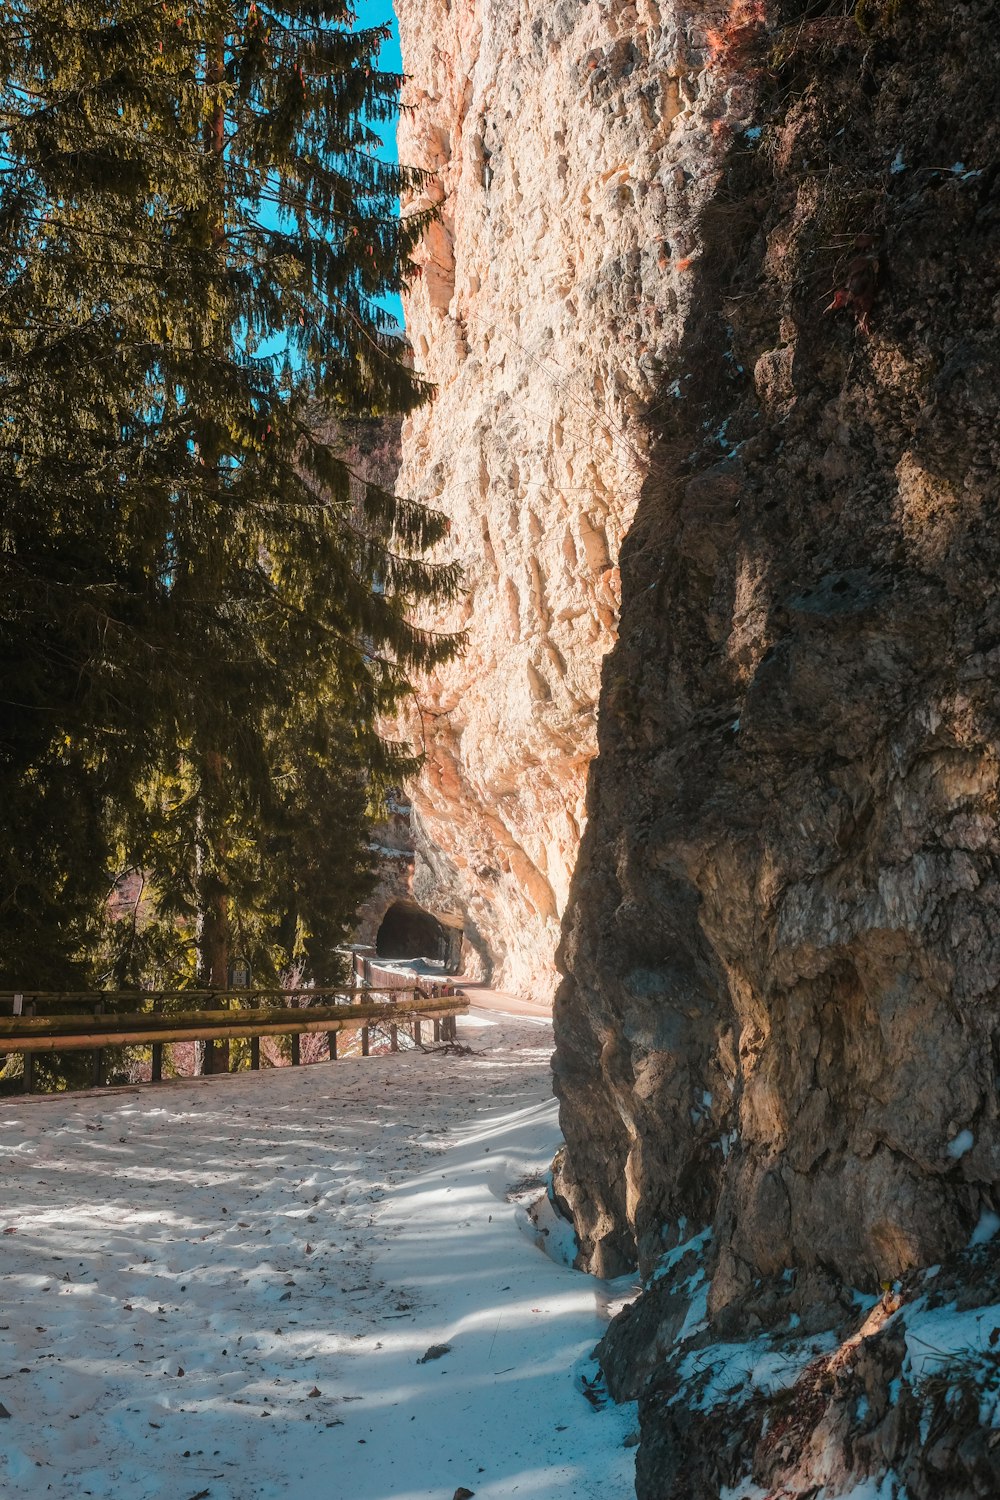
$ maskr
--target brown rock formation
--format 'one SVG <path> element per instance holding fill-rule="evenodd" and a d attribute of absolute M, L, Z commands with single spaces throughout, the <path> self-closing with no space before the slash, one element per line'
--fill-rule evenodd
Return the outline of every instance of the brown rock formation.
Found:
<path fill-rule="evenodd" d="M 1000 636 L 997 379 L 1000 362 L 1000 244 L 995 7 L 985 1 L 866 6 L 874 34 L 844 27 L 843 9 L 790 1 L 752 11 L 750 31 L 716 33 L 708 58 L 723 83 L 730 67 L 755 80 L 753 120 L 722 115 L 717 138 L 726 144 L 713 191 L 698 213 L 690 309 L 656 418 L 661 433 L 622 559 L 621 639 L 605 664 L 588 824 L 565 925 L 555 1064 L 568 1150 L 558 1178 L 592 1268 L 614 1273 L 636 1259 L 650 1272 L 666 1250 L 707 1229 L 714 1247 L 708 1313 L 716 1334 L 792 1315 L 844 1318 L 843 1286 L 869 1288 L 958 1253 L 998 1202 L 998 789 Z M 665 1469 L 664 1406 L 649 1398 L 639 1488 L 650 1499 L 716 1495 L 721 1478 Z M 660 1373 L 683 1314 L 670 1305 L 672 1278 L 658 1290 L 663 1312 L 629 1353 Z M 912 1493 L 987 1494 L 956 1468 Z M 788 1495 L 816 1492 L 792 1464 Z M 761 1463 L 753 1472 L 768 1487 L 779 1466 Z M 794 1272 L 795 1296 L 776 1292 Z"/>
<path fill-rule="evenodd" d="M 702 211 L 697 296 L 677 374 L 685 398 L 661 409 L 666 433 L 623 557 L 623 637 L 606 668 L 590 830 L 566 930 L 567 979 L 558 1012 L 559 1066 L 571 1169 L 596 1186 L 581 1218 L 597 1261 L 655 1257 L 665 1225 L 717 1219 L 725 1247 L 714 1296 L 723 1303 L 757 1273 L 819 1263 L 860 1284 L 928 1261 L 962 1244 L 997 1176 L 994 1028 L 1000 953 L 992 932 L 997 886 L 996 534 L 997 223 L 993 192 L 998 126 L 961 65 L 962 36 L 989 52 L 988 5 L 925 6 L 919 27 L 899 21 L 890 49 L 854 44 L 794 58 L 781 75 L 791 98 L 761 88 L 762 140 L 735 139 L 714 198 Z M 878 236 L 886 271 L 868 337 L 854 320 L 821 317 L 824 297 L 860 235 Z M 595 1086 L 605 1099 L 615 1170 L 603 1171 L 585 1143 Z M 966 1128 L 975 1142 L 959 1159 L 948 1146 Z"/>
<path fill-rule="evenodd" d="M 468 652 L 422 694 L 428 763 L 413 793 L 421 854 L 417 876 L 427 904 L 460 910 L 481 964 L 506 988 L 548 995 L 554 982 L 553 955 L 583 826 L 586 773 L 596 747 L 595 718 L 601 659 L 616 637 L 619 549 L 648 469 L 645 410 L 676 347 L 679 314 L 687 302 L 693 215 L 711 177 L 712 140 L 685 8 L 643 0 L 574 1 L 402 0 L 399 10 L 410 114 L 399 127 L 401 157 L 436 172 L 427 195 L 442 211 L 423 248 L 423 275 L 407 305 L 407 325 L 417 364 L 438 386 L 437 400 L 404 427 L 402 487 L 447 510 L 470 590 L 461 613 L 442 623 L 469 630 Z"/>
<path fill-rule="evenodd" d="M 404 433 L 404 485 L 447 508 L 469 580 L 467 656 L 427 689 L 428 766 L 415 792 L 426 890 L 447 890 L 508 987 L 544 986 L 558 920 L 563 930 L 555 1069 L 567 1147 L 555 1179 L 591 1269 L 611 1275 L 638 1261 L 651 1289 L 611 1330 L 601 1352 L 614 1394 L 642 1394 L 639 1490 L 645 1500 L 711 1500 L 749 1477 L 767 1493 L 803 1497 L 891 1467 L 913 1497 L 993 1495 L 997 1465 L 969 1391 L 979 1378 L 1000 1384 L 999 1330 L 959 1394 L 916 1377 L 898 1297 L 929 1298 L 920 1268 L 946 1260 L 942 1283 L 968 1308 L 993 1295 L 987 1240 L 998 1224 L 998 1083 L 1000 666 L 997 376 L 1000 365 L 1000 133 L 991 84 L 1000 56 L 990 0 L 750 0 L 696 7 L 679 0 L 403 0 L 401 29 L 416 111 L 400 134 L 404 156 L 435 168 L 442 212 L 408 316 L 418 362 L 439 385 L 439 400 Z M 786 1342 L 797 1370 L 780 1391 L 717 1402 L 730 1348 L 758 1338 L 766 1361 Z"/>
<path fill-rule="evenodd" d="M 994 1252 L 984 1248 L 962 1254 L 946 1271 L 910 1276 L 902 1286 L 849 1317 L 841 1335 L 805 1336 L 798 1330 L 759 1335 L 740 1344 L 706 1342 L 707 1336 L 655 1373 L 641 1397 L 644 1435 L 637 1462 L 637 1490 L 643 1496 L 707 1497 L 766 1495 L 777 1500 L 818 1500 L 818 1496 L 884 1496 L 886 1500 L 991 1500 L 1000 1490 L 1000 1446 L 995 1425 L 1000 1381 L 998 1271 Z M 970 1344 L 956 1350 L 964 1329 Z"/>
<path fill-rule="evenodd" d="M 375 948 L 381 923 L 393 903 L 412 899 L 415 856 L 411 819 L 412 808 L 407 801 L 393 798 L 386 810 L 386 817 L 372 829 L 372 843 L 378 858 L 377 883 L 368 898 L 357 912 L 353 940 L 356 946 Z"/>

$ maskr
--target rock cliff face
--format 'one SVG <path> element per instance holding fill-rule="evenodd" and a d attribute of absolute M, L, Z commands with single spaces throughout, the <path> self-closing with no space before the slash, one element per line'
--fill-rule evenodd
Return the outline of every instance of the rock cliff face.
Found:
<path fill-rule="evenodd" d="M 695 44 L 704 34 L 682 7 L 645 0 L 401 0 L 399 11 L 409 106 L 399 131 L 401 157 L 435 172 L 424 201 L 440 203 L 441 213 L 423 248 L 423 274 L 407 304 L 407 327 L 418 365 L 438 386 L 437 400 L 404 427 L 402 486 L 448 512 L 469 589 L 462 612 L 441 623 L 468 629 L 468 650 L 422 695 L 427 767 L 412 792 L 419 834 L 417 889 L 425 905 L 460 911 L 480 964 L 502 986 L 544 996 L 553 990 L 555 948 L 583 825 L 587 768 L 596 748 L 595 713 L 602 657 L 615 639 L 619 598 L 618 553 L 649 469 L 646 410 L 672 358 L 687 297 L 695 211 L 709 182 L 713 145 Z"/>
<path fill-rule="evenodd" d="M 638 1478 L 648 1500 L 711 1496 L 751 1474 L 770 1493 L 802 1495 L 889 1460 L 847 1440 L 837 1472 L 821 1469 L 827 1406 L 870 1345 L 867 1334 L 785 1408 L 782 1453 L 763 1436 L 781 1412 L 757 1401 L 754 1431 L 734 1421 L 725 1453 L 702 1423 L 697 1463 L 691 1455 L 694 1355 L 754 1329 L 850 1329 L 853 1294 L 901 1279 L 902 1296 L 917 1296 L 916 1269 L 947 1260 L 998 1226 L 998 1084 L 1000 664 L 997 377 L 1000 366 L 1000 138 L 991 81 L 1000 62 L 994 6 L 985 1 L 858 5 L 863 31 L 842 5 L 740 3 L 706 41 L 704 59 L 722 91 L 713 185 L 697 212 L 685 321 L 659 406 L 649 474 L 623 551 L 620 641 L 605 663 L 588 823 L 565 922 L 555 1068 L 567 1146 L 557 1190 L 575 1217 L 587 1265 L 609 1275 L 634 1262 L 657 1279 L 648 1299 L 609 1336 L 605 1353 L 622 1389 L 646 1385 Z M 995 1494 L 999 1476 L 984 1447 L 932 1460 L 926 1423 L 907 1427 L 913 1495 Z M 911 1357 L 899 1321 L 884 1376 L 857 1377 L 885 1416 Z M 705 1293 L 692 1320 L 691 1286 Z"/>
<path fill-rule="evenodd" d="M 601 1354 L 615 1395 L 641 1394 L 640 1494 L 646 1500 L 714 1500 L 718 1495 L 836 1493 L 859 1474 L 892 1475 L 883 1496 L 994 1495 L 1000 1483 L 990 1422 L 968 1392 L 1000 1384 L 1000 1317 L 988 1243 L 1000 1226 L 998 1085 L 1000 670 L 997 372 L 1000 367 L 1000 132 L 994 98 L 1000 46 L 991 0 L 744 0 L 699 7 L 673 0 L 403 0 L 402 29 L 416 112 L 401 135 L 404 154 L 435 169 L 441 211 L 409 318 L 418 358 L 441 392 L 404 435 L 404 484 L 447 508 L 470 581 L 467 657 L 431 686 L 426 707 L 429 764 L 415 798 L 438 881 L 457 894 L 507 984 L 544 984 L 552 935 L 563 918 L 555 1071 L 567 1148 L 555 1178 L 589 1269 L 611 1276 L 638 1262 L 650 1290 L 610 1331 Z M 935 1384 L 914 1351 L 947 1325 L 966 1382 Z M 963 1333 L 978 1317 L 989 1335 L 978 1364 Z"/>

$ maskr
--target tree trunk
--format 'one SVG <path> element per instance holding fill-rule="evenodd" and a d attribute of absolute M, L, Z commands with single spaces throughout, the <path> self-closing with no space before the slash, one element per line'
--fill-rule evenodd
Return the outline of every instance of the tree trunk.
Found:
<path fill-rule="evenodd" d="M 215 855 L 201 886 L 199 956 L 202 982 L 209 988 L 224 990 L 229 989 L 230 951 L 230 933 L 228 891 L 219 868 L 226 855 L 225 832 L 219 827 Z M 213 109 L 207 125 L 206 150 L 218 162 L 219 186 L 218 210 L 211 230 L 213 248 L 220 251 L 225 241 L 225 207 L 221 165 L 225 142 L 225 113 L 221 101 Z M 202 768 L 203 782 L 211 787 L 210 803 L 218 810 L 222 808 L 225 770 L 224 756 L 213 749 L 205 754 Z M 204 1044 L 203 1071 L 209 1074 L 229 1071 L 230 1063 L 229 1041 L 223 1040 Z M 222 83 L 225 78 L 225 37 L 219 37 L 206 59 L 206 83 L 210 86 Z M 214 469 L 208 477 L 207 488 L 218 488 L 218 471 Z M 214 465 L 214 456 L 203 452 L 203 458 Z"/>
<path fill-rule="evenodd" d="M 206 988 L 224 991 L 229 988 L 230 948 L 229 899 L 226 885 L 217 865 L 225 857 L 225 840 L 221 827 L 217 832 L 217 842 L 214 857 L 206 858 L 208 851 L 203 847 L 199 854 L 202 867 L 199 898 L 200 919 L 198 948 L 200 980 Z M 202 770 L 203 782 L 211 788 L 209 802 L 217 811 L 220 807 L 223 791 L 224 763 L 222 755 L 217 752 L 207 752 L 204 757 Z M 204 1043 L 202 1068 L 205 1073 L 228 1072 L 230 1061 L 228 1040 Z M 214 1004 L 221 1007 L 221 1000 Z"/>

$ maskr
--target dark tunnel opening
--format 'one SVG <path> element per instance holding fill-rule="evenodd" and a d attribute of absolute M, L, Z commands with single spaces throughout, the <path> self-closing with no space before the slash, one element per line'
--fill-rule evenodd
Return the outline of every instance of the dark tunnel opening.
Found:
<path fill-rule="evenodd" d="M 447 963 L 451 952 L 449 931 L 431 914 L 413 902 L 396 901 L 386 912 L 376 936 L 376 955 L 383 958 L 400 959 L 424 958 L 429 960 Z"/>

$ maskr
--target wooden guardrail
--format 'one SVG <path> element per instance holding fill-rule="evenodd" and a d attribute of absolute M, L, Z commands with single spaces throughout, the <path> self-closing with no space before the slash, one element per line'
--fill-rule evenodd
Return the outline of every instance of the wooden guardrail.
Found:
<path fill-rule="evenodd" d="M 34 1057 L 41 1052 L 93 1051 L 95 1087 L 105 1082 L 104 1048 L 141 1043 L 152 1047 L 152 1082 L 161 1081 L 164 1044 L 197 1040 L 207 1043 L 206 1072 L 213 1072 L 213 1042 L 248 1037 L 251 1042 L 251 1069 L 260 1068 L 260 1037 L 290 1035 L 292 1065 L 300 1063 L 299 1037 L 305 1033 L 327 1033 L 330 1060 L 337 1060 L 337 1034 L 347 1030 L 360 1032 L 362 1056 L 369 1055 L 371 1026 L 388 1026 L 391 1050 L 397 1051 L 399 1025 L 410 1025 L 415 1042 L 420 1043 L 422 1022 L 431 1021 L 435 1040 L 454 1040 L 456 1016 L 468 1010 L 469 1001 L 459 992 L 432 994 L 417 985 L 406 991 L 362 989 L 318 990 L 209 990 L 106 992 L 0 992 L 0 1056 L 18 1052 L 24 1056 L 24 1090 L 30 1093 L 34 1086 Z"/>

